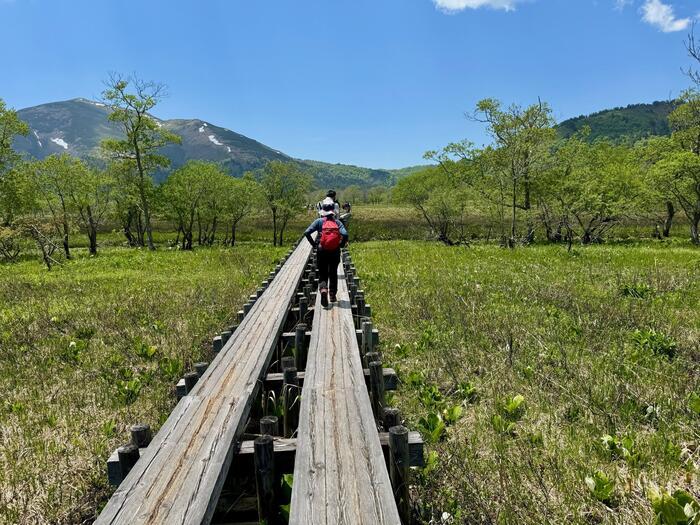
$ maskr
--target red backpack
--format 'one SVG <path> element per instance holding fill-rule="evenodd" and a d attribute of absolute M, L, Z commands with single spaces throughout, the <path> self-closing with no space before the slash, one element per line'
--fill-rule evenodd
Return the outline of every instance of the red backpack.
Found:
<path fill-rule="evenodd" d="M 320 240 L 320 246 L 323 251 L 332 251 L 336 250 L 340 247 L 342 236 L 339 228 L 335 220 L 327 218 L 323 222 Z"/>

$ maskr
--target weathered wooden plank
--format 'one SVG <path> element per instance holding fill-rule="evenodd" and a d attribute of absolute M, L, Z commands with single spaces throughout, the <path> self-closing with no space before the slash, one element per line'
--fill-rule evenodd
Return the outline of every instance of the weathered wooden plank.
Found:
<path fill-rule="evenodd" d="M 328 309 L 322 308 L 318 297 L 314 313 L 313 331 L 310 339 L 298 434 L 290 519 L 292 525 L 342 524 L 349 525 L 389 524 L 398 525 L 400 521 L 368 395 L 346 283 L 341 265 L 339 275 L 338 303 Z"/>
<path fill-rule="evenodd" d="M 415 467 L 420 467 L 424 466 L 424 442 L 419 432 L 415 431 L 411 431 L 408 436 L 409 442 L 409 456 L 410 466 Z M 297 438 L 290 438 L 274 437 L 274 451 L 276 456 L 288 456 L 283 460 L 285 464 L 294 463 L 293 457 L 296 453 L 297 449 Z M 254 442 L 251 438 L 241 442 L 237 453 L 242 456 L 252 456 L 254 448 Z M 388 459 L 389 449 L 389 436 L 388 432 L 379 432 L 379 439 L 385 459 Z"/>
<path fill-rule="evenodd" d="M 383 376 L 385 388 L 386 391 L 393 391 L 397 389 L 398 385 L 398 378 L 394 369 L 390 368 L 383 368 Z M 283 373 L 268 373 L 265 378 L 266 388 L 278 390 L 282 386 L 283 378 Z M 305 372 L 298 372 L 298 378 L 302 387 L 305 380 L 306 374 Z M 370 375 L 369 369 L 364 369 L 363 373 L 365 377 L 365 381 L 368 382 Z"/>
<path fill-rule="evenodd" d="M 243 433 L 253 400 L 253 394 L 258 388 L 271 359 L 277 337 L 281 334 L 286 316 L 310 252 L 309 243 L 300 243 L 262 295 L 250 308 L 238 327 L 188 394 L 183 398 L 97 519 L 96 524 L 200 524 L 209 522 L 235 452 L 235 443 Z"/>

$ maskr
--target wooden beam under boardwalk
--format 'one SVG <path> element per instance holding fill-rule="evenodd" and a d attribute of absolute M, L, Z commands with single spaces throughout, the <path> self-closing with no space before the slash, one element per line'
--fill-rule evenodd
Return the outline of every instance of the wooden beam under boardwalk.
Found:
<path fill-rule="evenodd" d="M 293 252 L 270 285 L 252 307 L 238 328 L 201 377 L 191 392 L 180 401 L 166 422 L 107 504 L 95 523 L 99 525 L 110 524 L 184 524 L 197 525 L 210 522 L 236 449 L 235 444 L 242 434 L 257 390 L 270 363 L 277 338 L 282 332 L 285 319 L 311 250 L 309 243 L 303 241 Z"/>
<path fill-rule="evenodd" d="M 289 525 L 399 525 L 400 521 L 375 422 L 365 381 L 346 282 L 341 264 L 339 268 L 338 301 L 331 309 L 323 309 L 317 297 L 302 397 Z"/>

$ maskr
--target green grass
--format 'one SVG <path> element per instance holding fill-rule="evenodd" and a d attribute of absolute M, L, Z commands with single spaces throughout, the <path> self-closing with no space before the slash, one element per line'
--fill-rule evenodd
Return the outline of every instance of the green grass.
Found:
<path fill-rule="evenodd" d="M 128 441 L 128 426 L 142 421 L 157 429 L 174 406 L 174 384 L 195 361 L 209 358 L 211 336 L 230 324 L 235 313 L 285 249 L 252 243 L 240 245 L 233 249 L 199 249 L 189 253 L 164 249 L 154 252 L 105 247 L 97 258 L 89 258 L 84 250 L 75 250 L 76 259 L 48 272 L 35 258 L 14 264 L 0 265 L 0 523 L 78 523 L 91 518 L 110 493 L 106 481 L 105 460 L 115 447 Z"/>
<path fill-rule="evenodd" d="M 689 402 L 700 390 L 700 252 L 693 248 L 652 244 L 576 247 L 571 255 L 562 246 L 533 246 L 512 251 L 479 244 L 469 248 L 451 248 L 424 242 L 370 242 L 350 247 L 382 337 L 385 364 L 396 367 L 402 382 L 395 399 L 411 429 L 421 430 L 428 441 L 428 468 L 414 475 L 423 523 L 449 512 L 453 523 L 541 524 L 546 523 L 649 523 L 654 519 L 646 490 L 654 484 L 667 489 L 685 488 L 700 499 L 700 418 Z"/>

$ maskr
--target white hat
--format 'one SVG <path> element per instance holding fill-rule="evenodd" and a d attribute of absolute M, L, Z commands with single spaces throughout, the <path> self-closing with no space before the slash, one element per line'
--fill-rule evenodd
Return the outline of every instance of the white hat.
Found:
<path fill-rule="evenodd" d="M 335 214 L 335 202 L 332 198 L 328 197 L 321 202 L 321 206 L 320 215 L 324 217 Z"/>

